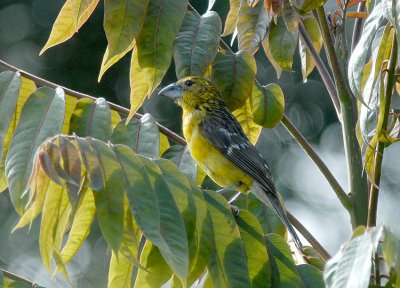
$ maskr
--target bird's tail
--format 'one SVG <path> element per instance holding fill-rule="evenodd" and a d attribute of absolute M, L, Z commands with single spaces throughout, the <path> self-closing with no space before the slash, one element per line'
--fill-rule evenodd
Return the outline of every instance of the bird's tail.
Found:
<path fill-rule="evenodd" d="M 274 194 L 269 191 L 266 191 L 260 186 L 251 191 L 262 201 L 262 202 L 268 206 L 272 206 L 288 230 L 297 248 L 301 250 L 302 244 L 295 230 L 287 217 L 287 216 L 279 198 L 277 194 Z"/>

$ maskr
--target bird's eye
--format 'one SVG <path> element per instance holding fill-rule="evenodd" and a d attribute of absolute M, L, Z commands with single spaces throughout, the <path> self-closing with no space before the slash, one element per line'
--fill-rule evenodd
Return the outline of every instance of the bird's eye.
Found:
<path fill-rule="evenodd" d="M 185 85 L 188 87 L 193 86 L 191 85 L 196 84 L 191 80 L 187 80 L 186 82 L 185 80 Z"/>

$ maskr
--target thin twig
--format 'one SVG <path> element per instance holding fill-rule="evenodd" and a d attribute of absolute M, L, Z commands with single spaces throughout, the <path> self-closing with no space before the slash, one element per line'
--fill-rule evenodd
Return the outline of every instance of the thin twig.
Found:
<path fill-rule="evenodd" d="M 285 114 L 281 121 L 284 126 L 297 142 L 314 162 L 326 179 L 336 194 L 338 198 L 344 207 L 350 212 L 352 209 L 352 205 L 350 197 L 346 193 L 340 185 L 336 179 L 326 165 L 314 150 L 303 136 L 296 128 L 290 120 Z"/>
<path fill-rule="evenodd" d="M 353 51 L 358 43 L 360 39 L 361 35 L 362 26 L 363 20 L 363 18 L 356 18 L 355 21 L 353 30 L 352 41 L 351 51 Z M 357 12 L 363 12 L 366 6 L 366 2 L 360 2 L 358 6 Z"/>
<path fill-rule="evenodd" d="M 336 111 L 339 120 L 341 121 L 341 111 L 340 104 L 337 93 L 335 85 L 327 69 L 315 48 L 310 37 L 309 36 L 302 21 L 300 19 L 299 24 L 299 32 L 311 54 L 321 77 L 329 94 Z"/>
<path fill-rule="evenodd" d="M 10 272 L 6 270 L 0 268 L 0 270 L 5 277 L 10 279 L 14 281 L 18 281 L 29 285 L 33 288 L 38 287 L 39 285 L 27 279 Z"/>
<path fill-rule="evenodd" d="M 331 257 L 330 255 L 318 241 L 301 223 L 294 215 L 287 211 L 287 214 L 288 218 L 292 224 L 304 237 L 311 245 L 321 256 L 325 261 L 329 260 Z"/>
<path fill-rule="evenodd" d="M 84 98 L 88 98 L 94 100 L 98 98 L 82 93 L 73 90 L 59 85 L 17 68 L 11 65 L 0 59 L 0 66 L 6 69 L 11 71 L 18 72 L 24 77 L 30 79 L 36 83 L 42 86 L 46 86 L 54 89 L 58 87 L 62 88 L 67 95 L 73 96 L 79 99 Z M 182 137 L 165 127 L 158 123 L 157 122 L 158 129 L 170 139 L 179 144 L 185 145 L 186 141 Z M 108 102 L 109 106 L 116 111 L 122 115 L 126 116 L 129 114 L 129 110 L 119 105 L 115 104 L 111 102 Z M 138 114 L 140 113 L 135 113 L 134 118 L 140 119 L 144 115 Z"/>
<path fill-rule="evenodd" d="M 383 156 L 385 147 L 385 142 L 379 141 L 377 145 L 377 150 L 375 153 L 374 172 L 373 179 L 373 183 L 371 186 L 369 202 L 368 217 L 368 227 L 376 226 L 379 189 L 381 174 Z M 397 43 L 396 38 L 394 35 L 392 49 L 389 62 L 389 67 L 386 73 L 386 82 L 385 99 L 384 114 L 379 117 L 383 117 L 381 131 L 386 131 L 387 129 L 388 121 L 392 95 L 396 79 L 395 71 L 397 59 Z"/>

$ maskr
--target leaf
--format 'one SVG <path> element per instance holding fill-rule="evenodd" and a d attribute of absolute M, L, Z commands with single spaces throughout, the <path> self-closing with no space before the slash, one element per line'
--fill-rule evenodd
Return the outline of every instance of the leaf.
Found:
<path fill-rule="evenodd" d="M 248 210 L 240 210 L 239 215 L 235 218 L 238 226 L 245 251 L 248 264 L 250 280 L 251 280 L 251 287 L 273 287 L 270 285 L 271 277 L 271 269 L 264 239 L 263 231 L 260 224 L 254 216 Z"/>
<path fill-rule="evenodd" d="M 276 61 L 283 70 L 291 71 L 292 67 L 293 60 L 293 56 L 297 45 L 298 37 L 298 32 L 292 33 L 288 31 L 282 17 L 278 17 L 277 24 L 272 23 L 268 32 L 268 38 L 266 37 L 263 42 L 263 46 L 265 41 L 269 41 L 269 50 L 270 48 L 272 58 Z"/>
<path fill-rule="evenodd" d="M 308 287 L 306 286 L 302 286 L 302 281 L 298 273 L 292 257 L 292 255 L 289 247 L 284 239 L 278 235 L 272 233 L 265 236 L 268 253 L 270 257 L 271 264 L 272 270 L 272 287 Z"/>
<path fill-rule="evenodd" d="M 70 0 L 71 2 L 71 10 L 72 16 L 74 23 L 75 32 L 77 32 L 79 28 L 79 21 L 82 17 L 87 9 L 90 9 L 90 7 L 92 4 L 93 0 Z"/>
<path fill-rule="evenodd" d="M 262 45 L 264 52 L 268 59 L 271 64 L 274 68 L 277 73 L 277 78 L 279 79 L 283 70 L 282 68 L 277 61 L 273 58 L 270 46 L 270 43 L 268 35 L 266 36 L 262 42 Z"/>
<path fill-rule="evenodd" d="M 74 133 L 81 137 L 91 136 L 92 137 L 104 141 L 108 141 L 111 136 L 111 114 L 109 105 L 104 98 L 99 98 L 94 101 L 88 98 L 81 98 L 77 103 L 74 111 L 71 117 L 70 123 L 69 134 Z"/>
<path fill-rule="evenodd" d="M 271 128 L 277 125 L 281 120 L 283 116 L 284 112 L 284 108 L 285 104 L 283 92 L 277 84 L 272 83 L 265 86 L 259 87 L 258 85 L 254 85 L 253 91 L 249 101 L 251 105 L 255 123 L 262 126 L 266 128 Z"/>
<path fill-rule="evenodd" d="M 302 279 L 303 285 L 302 287 L 313 288 L 318 288 L 323 287 L 325 286 L 321 271 L 314 267 L 314 266 L 307 264 L 302 264 L 297 266 L 297 270 Z"/>
<path fill-rule="evenodd" d="M 249 7 L 243 0 L 238 13 L 237 29 L 238 31 L 238 36 L 239 50 L 248 50 L 252 55 L 256 52 L 265 36 L 270 24 L 270 19 L 267 14 L 265 9 L 264 9 L 262 1 L 259 1 L 255 7 Z"/>
<path fill-rule="evenodd" d="M 319 54 L 322 47 L 323 41 L 321 33 L 319 29 L 318 23 L 316 19 L 312 17 L 307 18 L 303 19 L 303 23 L 306 30 L 312 42 L 315 49 Z M 299 42 L 299 48 L 301 60 L 301 66 L 303 78 L 304 83 L 306 81 L 308 76 L 313 70 L 315 66 L 314 60 L 302 37 L 300 37 Z"/>
<path fill-rule="evenodd" d="M 283 9 L 282 15 L 283 13 L 283 19 L 285 23 L 288 30 L 293 33 L 297 30 L 300 17 L 296 11 L 292 6 L 290 2 L 290 0 L 283 0 Z"/>
<path fill-rule="evenodd" d="M 68 95 L 65 95 L 65 103 L 66 101 L 65 107 L 66 105 L 65 112 L 63 127 L 61 133 L 64 134 L 68 134 L 70 125 L 70 121 L 78 100 L 76 97 Z"/>
<path fill-rule="evenodd" d="M 117 255 L 113 250 L 112 253 L 109 269 L 108 276 L 108 287 L 131 287 L 131 280 L 134 266 L 117 251 Z"/>
<path fill-rule="evenodd" d="M 106 63 L 110 61 L 113 57 L 119 57 L 125 54 L 133 47 L 132 44 L 135 38 L 140 31 L 144 22 L 149 2 L 149 0 L 104 0 L 104 28 L 106 35 L 108 44 L 107 51 L 108 51 L 107 56 L 104 61 Z"/>
<path fill-rule="evenodd" d="M 213 7 L 216 1 L 217 0 L 208 0 L 208 5 L 207 12 L 209 12 Z"/>
<path fill-rule="evenodd" d="M 370 15 L 369 14 L 368 12 L 362 12 L 350 11 L 346 13 L 346 18 L 357 18 L 361 19 L 366 18 Z"/>
<path fill-rule="evenodd" d="M 138 273 L 136 278 L 134 287 L 162 287 L 168 280 L 172 275 L 172 271 L 168 265 L 164 260 L 161 254 L 159 249 L 149 241 L 146 241 L 142 250 L 140 262 L 144 269 L 139 269 Z"/>
<path fill-rule="evenodd" d="M 230 0 L 229 2 L 230 8 L 226 19 L 223 34 L 220 36 L 225 37 L 232 34 L 236 28 L 237 19 L 241 1 L 239 0 Z"/>
<path fill-rule="evenodd" d="M 36 151 L 41 143 L 45 141 L 48 137 L 58 134 L 61 130 L 63 122 L 65 108 L 64 93 L 59 87 L 55 90 L 46 87 L 42 87 L 35 91 L 26 102 L 21 112 L 20 118 L 11 141 L 9 150 L 7 154 L 5 169 L 9 185 L 10 194 L 13 205 L 19 214 L 22 214 L 27 199 L 21 197 L 26 187 L 28 179 L 30 175 Z"/>
<path fill-rule="evenodd" d="M 243 130 L 249 139 L 254 146 L 257 142 L 262 130 L 261 126 L 254 123 L 254 117 L 252 113 L 251 108 L 250 102 L 251 101 L 247 100 L 244 106 L 234 111 L 233 110 L 233 114 L 242 126 Z"/>
<path fill-rule="evenodd" d="M 185 233 L 185 228 L 183 220 L 176 205 L 169 189 L 162 177 L 160 169 L 156 165 L 146 158 L 137 155 L 127 147 L 122 145 L 115 145 L 113 149 L 116 154 L 122 168 L 125 179 L 125 189 L 129 202 L 131 211 L 134 218 L 146 238 L 159 248 L 162 255 L 165 260 L 174 272 L 182 279 L 186 278 L 188 271 L 189 260 L 188 253 L 188 245 Z"/>
<path fill-rule="evenodd" d="M 317 268 L 318 270 L 323 271 L 325 265 L 325 261 L 316 250 L 312 247 L 303 247 L 302 250 L 305 256 L 307 263 Z"/>
<path fill-rule="evenodd" d="M 145 98 L 149 96 L 161 82 L 170 65 L 173 51 L 173 41 L 178 32 L 184 17 L 187 4 L 187 0 L 178 0 L 172 1 L 154 0 L 149 3 L 145 20 L 142 28 L 136 39 L 137 45 L 133 52 L 132 56 L 130 72 L 130 85 L 131 89 L 130 98 L 131 107 L 128 119 L 129 121 L 142 104 Z"/>
<path fill-rule="evenodd" d="M 304 1 L 302 4 L 300 10 L 301 8 L 302 13 L 306 14 L 312 10 L 314 10 L 324 5 L 327 1 L 328 0 L 304 0 Z"/>
<path fill-rule="evenodd" d="M 174 49 L 174 57 L 176 74 L 178 79 L 188 76 L 203 76 L 207 69 L 214 59 L 218 50 L 219 41 L 222 27 L 221 20 L 217 13 L 213 11 L 208 12 L 201 16 L 200 16 L 195 12 L 187 12 L 183 21 L 181 29 L 175 40 Z"/>
<path fill-rule="evenodd" d="M 250 287 L 251 285 L 244 246 L 240 237 L 240 231 L 233 218 L 231 210 L 226 201 L 221 195 L 211 191 L 207 191 L 204 195 L 212 224 L 213 239 L 212 248 L 212 256 L 208 265 L 208 269 L 214 287 Z"/>
<path fill-rule="evenodd" d="M 218 87 L 222 97 L 229 110 L 233 111 L 243 106 L 251 94 L 256 74 L 256 65 L 254 57 L 248 51 L 239 51 L 235 54 L 225 50 L 220 50 L 217 55 L 212 66 L 211 79 Z"/>
<path fill-rule="evenodd" d="M 96 207 L 96 213 L 101 231 L 106 241 L 114 252 L 118 251 L 122 240 L 124 217 L 124 176 L 119 161 L 110 146 L 98 140 L 88 138 L 92 147 L 94 148 L 96 155 L 99 160 L 100 169 L 103 175 L 103 184 L 101 188 L 102 189 L 94 190 L 94 196 Z"/>
<path fill-rule="evenodd" d="M 281 0 L 264 0 L 264 6 L 266 10 L 268 16 L 273 17 L 276 23 L 276 19 L 279 14 L 281 6 L 280 3 Z"/>
<path fill-rule="evenodd" d="M 45 45 L 40 52 L 39 55 L 42 55 L 46 50 L 50 48 L 66 41 L 71 38 L 76 31 L 85 23 L 93 12 L 97 5 L 100 0 L 91 0 L 91 2 L 85 0 L 86 3 L 88 3 L 87 9 L 84 9 L 84 11 L 78 19 L 77 28 L 74 22 L 73 12 L 73 1 L 77 2 L 80 0 L 67 0 L 61 10 L 57 18 L 54 23 L 48 40 Z"/>
<path fill-rule="evenodd" d="M 123 120 L 117 124 L 113 131 L 111 138 L 111 142 L 115 144 L 123 144 L 129 147 L 134 151 L 139 154 L 143 155 L 150 158 L 158 158 L 160 149 L 160 135 L 159 130 L 157 124 L 155 120 L 151 115 L 146 113 L 140 120 L 136 119 L 132 119 L 126 126 L 125 124 L 125 120 Z"/>
<path fill-rule="evenodd" d="M 198 170 L 200 169 L 197 164 L 192 157 L 191 158 L 190 152 L 187 146 L 176 145 L 171 147 L 162 155 L 163 158 L 171 160 L 180 170 L 194 181 L 196 181 L 198 176 L 199 171 Z"/>

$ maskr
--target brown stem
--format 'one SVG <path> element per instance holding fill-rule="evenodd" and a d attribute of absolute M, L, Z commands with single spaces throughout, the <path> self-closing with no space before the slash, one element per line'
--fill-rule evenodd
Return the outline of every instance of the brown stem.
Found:
<path fill-rule="evenodd" d="M 30 285 L 32 288 L 39 287 L 39 285 L 28 280 L 27 279 L 10 272 L 6 270 L 2 269 L 0 269 L 1 273 L 7 278 L 12 279 L 10 280 L 21 282 Z"/>

